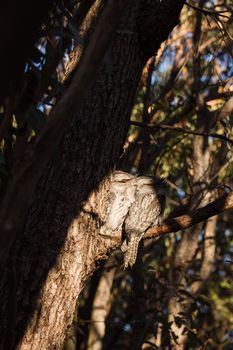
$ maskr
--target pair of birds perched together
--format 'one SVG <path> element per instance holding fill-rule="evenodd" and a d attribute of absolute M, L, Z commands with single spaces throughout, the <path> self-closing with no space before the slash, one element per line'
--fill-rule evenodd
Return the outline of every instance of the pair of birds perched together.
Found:
<path fill-rule="evenodd" d="M 165 200 L 166 186 L 164 180 L 159 178 L 142 176 L 134 176 L 128 173 L 121 171 L 114 171 L 103 181 L 91 201 L 89 200 L 90 209 L 97 214 L 100 219 L 102 224 L 100 230 L 100 234 L 110 236 L 115 231 L 122 231 L 125 238 L 122 244 L 121 249 L 124 254 L 124 267 L 132 266 L 136 260 L 139 242 L 148 228 L 154 226 L 161 224 L 165 205 Z"/>

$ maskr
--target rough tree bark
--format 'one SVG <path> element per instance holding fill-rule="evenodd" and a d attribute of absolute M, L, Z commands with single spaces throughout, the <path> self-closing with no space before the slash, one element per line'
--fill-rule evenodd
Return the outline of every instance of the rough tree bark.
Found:
<path fill-rule="evenodd" d="M 103 341 L 105 334 L 106 330 L 106 326 L 105 322 L 108 316 L 111 307 L 112 301 L 112 295 L 111 295 L 113 284 L 114 279 L 116 272 L 116 265 L 113 267 L 116 262 L 113 257 L 108 259 L 105 265 L 98 284 L 93 302 L 91 317 L 91 322 L 89 326 L 88 338 L 87 343 L 87 350 L 99 350 L 103 348 Z"/>
<path fill-rule="evenodd" d="M 114 165 L 122 150 L 129 124 L 130 111 L 142 69 L 149 56 L 153 55 L 163 41 L 178 22 L 180 11 L 185 1 L 163 0 L 162 2 L 142 0 L 132 3 L 113 39 L 112 44 L 108 51 L 108 57 L 103 64 L 92 90 L 87 97 L 81 111 L 75 117 L 59 148 L 58 156 L 46 167 L 37 187 L 24 229 L 17 241 L 14 252 L 17 269 L 16 289 L 17 305 L 15 320 L 15 349 L 61 349 L 68 327 L 72 321 L 78 295 L 89 277 L 97 267 L 99 260 L 105 257 L 109 250 L 119 245 L 119 241 L 99 238 L 99 220 L 80 210 L 82 203 Z M 4 303 L 1 308 L 1 320 L 3 321 L 6 310 Z"/>

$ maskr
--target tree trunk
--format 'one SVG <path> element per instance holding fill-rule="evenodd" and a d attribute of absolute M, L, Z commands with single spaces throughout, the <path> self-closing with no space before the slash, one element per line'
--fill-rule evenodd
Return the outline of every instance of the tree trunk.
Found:
<path fill-rule="evenodd" d="M 173 334 L 172 343 L 174 350 L 184 350 L 186 346 L 188 330 L 186 324 L 182 318 L 185 319 L 184 315 L 189 313 L 190 301 L 187 299 L 183 301 L 179 294 L 178 290 L 187 288 L 188 284 L 186 280 L 186 271 L 194 259 L 198 248 L 198 242 L 202 228 L 202 224 L 198 224 L 190 229 L 182 238 L 177 246 L 174 257 L 173 268 L 173 277 L 171 278 L 175 295 L 171 297 L 168 303 L 168 319 L 171 324 L 171 334 Z M 210 150 L 208 138 L 205 138 L 195 135 L 193 139 L 193 201 L 190 207 L 204 206 L 216 197 L 216 193 L 210 186 L 213 175 L 213 155 Z M 198 130 L 208 133 L 211 128 L 213 121 L 206 118 L 207 111 L 201 88 L 201 65 L 200 56 L 196 55 L 193 65 L 194 73 L 194 80 L 193 93 L 196 99 L 197 121 Z M 205 252 L 207 256 L 202 262 L 202 267 L 200 271 L 200 278 L 207 278 L 211 271 L 210 259 L 214 256 L 214 247 L 213 243 L 207 246 L 205 241 Z M 197 52 L 200 42 L 202 26 L 202 15 L 198 13 L 195 26 L 195 30 L 193 36 L 193 46 Z M 206 239 L 215 237 L 216 221 L 216 217 L 208 220 L 204 230 L 204 236 Z M 192 293 L 198 292 L 198 283 L 195 289 L 195 285 L 189 286 L 189 292 Z M 200 0 L 199 5 L 201 9 L 204 5 L 204 0 Z M 211 255 L 209 260 L 208 255 Z"/>
<path fill-rule="evenodd" d="M 184 1 L 165 0 L 161 2 L 142 1 L 138 4 L 132 3 L 131 8 L 125 15 L 112 41 L 92 91 L 88 94 L 82 109 L 75 117 L 54 158 L 46 168 L 38 184 L 23 232 L 19 235 L 15 249 L 16 253 L 12 253 L 16 263 L 16 289 L 17 309 L 15 309 L 15 349 L 61 349 L 68 327 L 72 321 L 78 296 L 87 280 L 96 268 L 98 260 L 105 258 L 107 253 L 118 246 L 119 242 L 99 236 L 99 221 L 81 209 L 82 204 L 114 165 L 122 151 L 122 147 L 128 130 L 130 113 L 135 93 L 142 70 L 147 58 L 157 50 L 160 44 L 167 36 L 177 22 Z M 1 332 L 4 332 L 4 321 L 6 313 L 6 304 L 1 305 Z M 4 284 L 2 293 L 6 293 L 7 283 Z"/>
<path fill-rule="evenodd" d="M 91 317 L 91 322 L 89 326 L 89 329 L 87 345 L 87 350 L 101 350 L 103 347 L 103 340 L 105 335 L 106 327 L 105 323 L 111 308 L 112 300 L 112 295 L 111 295 L 113 284 L 114 279 L 116 272 L 116 267 L 109 267 L 114 264 L 114 259 L 109 258 L 106 263 L 98 284 L 93 302 Z"/>

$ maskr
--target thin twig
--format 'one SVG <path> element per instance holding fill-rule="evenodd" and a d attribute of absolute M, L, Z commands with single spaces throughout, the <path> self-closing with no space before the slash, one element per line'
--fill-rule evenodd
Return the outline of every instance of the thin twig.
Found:
<path fill-rule="evenodd" d="M 131 121 L 131 124 L 137 126 L 144 128 L 148 128 L 156 130 L 169 130 L 177 132 L 180 132 L 188 134 L 201 136 L 206 137 L 211 137 L 223 140 L 224 141 L 228 142 L 233 145 L 233 140 L 223 135 L 215 133 L 211 133 L 201 132 L 189 130 L 179 127 L 163 124 L 156 124 L 158 125 L 152 124 L 139 122 L 135 121 Z"/>
<path fill-rule="evenodd" d="M 231 12 L 229 11 L 213 11 L 206 9 L 201 8 L 197 6 L 195 6 L 191 4 L 186 1 L 185 4 L 189 7 L 193 9 L 201 12 L 205 15 L 209 15 L 211 17 L 221 17 L 226 18 L 232 20 L 233 20 L 233 17 L 227 16 L 222 13 L 227 12 Z"/>

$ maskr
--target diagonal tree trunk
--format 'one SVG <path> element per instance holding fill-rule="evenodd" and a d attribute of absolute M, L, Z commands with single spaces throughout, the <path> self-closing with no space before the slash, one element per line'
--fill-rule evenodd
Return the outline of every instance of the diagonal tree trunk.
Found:
<path fill-rule="evenodd" d="M 134 3 L 126 14 L 113 39 L 94 86 L 86 98 L 81 110 L 75 117 L 59 148 L 58 153 L 46 168 L 37 186 L 24 228 L 16 243 L 14 253 L 16 265 L 16 290 L 17 306 L 15 318 L 15 349 L 58 349 L 62 347 L 68 325 L 72 322 L 78 296 L 88 278 L 96 268 L 96 262 L 105 257 L 108 252 L 118 246 L 114 240 L 99 238 L 99 222 L 89 214 L 81 210 L 82 203 L 113 166 L 121 153 L 129 124 L 129 118 L 134 96 L 143 66 L 149 56 L 153 54 L 172 29 L 177 24 L 183 1 L 165 0 L 161 2 L 141 1 Z M 1 307 L 1 332 L 4 331 L 4 316 L 7 310 L 4 303 Z M 3 296 L 6 290 L 3 285 Z"/>

